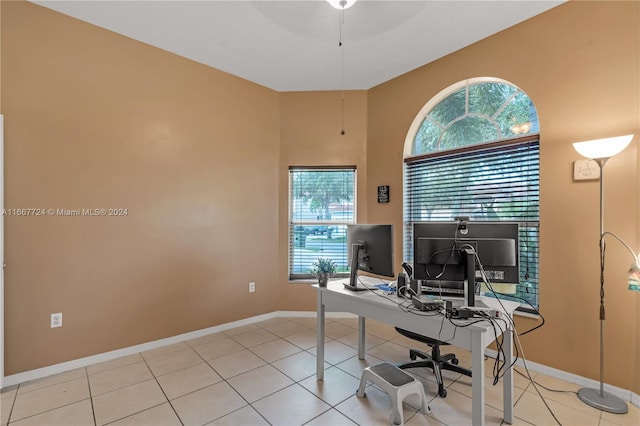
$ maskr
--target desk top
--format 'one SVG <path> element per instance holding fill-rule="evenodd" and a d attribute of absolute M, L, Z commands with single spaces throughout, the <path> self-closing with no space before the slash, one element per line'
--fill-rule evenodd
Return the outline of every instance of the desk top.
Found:
<path fill-rule="evenodd" d="M 370 286 L 373 291 L 352 291 L 344 288 L 344 284 L 349 282 L 349 279 L 333 280 L 328 282 L 327 289 L 347 295 L 366 298 L 373 300 L 380 299 L 381 303 L 400 303 L 409 300 L 394 294 L 388 294 L 380 290 L 375 285 L 384 283 L 373 280 L 365 280 L 364 283 L 366 286 Z M 511 315 L 521 304 L 517 302 L 479 295 L 476 295 L 475 299 L 478 303 L 478 305 L 501 311 L 506 314 Z M 422 295 L 419 300 L 426 301 L 432 301 L 435 299 L 431 296 Z M 456 305 L 454 302 L 454 307 L 461 307 L 464 302 L 461 298 Z M 321 289 L 316 283 L 314 286 Z"/>
<path fill-rule="evenodd" d="M 326 288 L 314 285 L 320 292 L 322 299 L 328 301 L 332 311 L 350 312 L 361 316 L 380 320 L 389 324 L 451 342 L 468 338 L 467 334 L 476 331 L 487 335 L 489 331 L 493 338 L 488 339 L 487 344 L 495 338 L 493 325 L 490 321 L 477 318 L 466 320 L 455 319 L 455 324 L 461 325 L 457 327 L 442 315 L 414 310 L 413 312 L 407 312 L 407 308 L 402 308 L 397 305 L 404 301 L 406 306 L 411 302 L 394 294 L 388 295 L 377 289 L 373 291 L 361 291 L 355 292 L 344 288 L 343 284 L 349 280 L 344 280 L 329 281 Z M 481 296 L 477 296 L 476 300 L 480 301 L 492 309 L 501 311 L 508 316 L 512 315 L 520 303 Z M 505 319 L 504 324 L 499 327 L 500 335 L 507 328 L 511 328 L 508 319 Z M 461 347 L 467 347 L 469 343 L 463 343 Z M 448 336 L 453 336 L 449 340 Z"/>

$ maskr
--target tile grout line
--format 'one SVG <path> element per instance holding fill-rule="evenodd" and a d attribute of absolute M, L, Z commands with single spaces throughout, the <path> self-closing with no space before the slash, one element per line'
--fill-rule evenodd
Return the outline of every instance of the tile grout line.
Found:
<path fill-rule="evenodd" d="M 184 423 L 179 415 L 176 410 L 168 396 L 160 383 L 159 384 L 158 378 L 149 365 L 145 357 L 141 354 L 141 358 L 144 360 L 145 364 L 149 370 L 161 391 L 165 397 L 166 401 L 169 405 L 176 416 L 181 425 L 184 426 Z M 193 351 L 199 356 L 200 356 L 195 350 L 191 349 Z M 191 348 L 190 345 L 187 344 L 188 347 Z M 190 368 L 189 366 L 184 368 Z M 157 406 L 162 405 L 161 403 Z M 181 370 L 176 370 L 179 371 Z M 171 373 L 166 373 L 169 374 Z"/>
<path fill-rule="evenodd" d="M 89 397 L 93 419 L 94 425 L 97 425 L 97 423 L 94 404 L 89 374 L 88 373 L 88 368 L 84 366 L 86 376 L 88 389 L 89 393 Z"/>
<path fill-rule="evenodd" d="M 152 378 L 143 379 L 137 382 L 119 386 L 109 390 L 96 395 L 92 395 L 92 397 L 99 397 L 117 391 L 124 389 L 131 386 L 139 384 L 144 382 L 149 381 L 153 378 L 153 374 L 143 358 L 143 361 L 137 361 L 136 364 L 144 361 L 147 367 L 152 375 Z M 113 370 L 117 370 L 117 369 L 131 366 L 136 363 L 128 364 L 117 367 L 94 374 L 94 376 L 105 373 L 113 374 Z"/>
<path fill-rule="evenodd" d="M 230 413 L 225 414 L 215 419 L 213 419 L 205 424 L 206 425 L 234 412 L 238 411 L 246 407 L 251 407 L 255 411 L 263 418 L 262 414 L 256 410 L 246 398 L 237 391 L 234 386 L 216 370 L 197 350 L 186 341 L 187 346 L 214 372 L 221 378 L 221 381 L 205 387 L 198 389 L 192 391 L 178 397 L 179 398 L 189 395 L 207 388 L 223 382 L 226 384 L 235 392 L 245 401 L 246 405 L 235 410 Z M 248 347 L 237 341 L 230 336 L 226 336 L 239 344 L 245 349 L 242 350 L 247 350 L 259 358 L 267 364 L 264 365 L 271 365 L 269 362 L 263 359 L 256 354 Z M 166 394 L 159 381 L 158 384 L 165 395 L 174 412 L 183 426 L 184 424 L 181 419 L 170 400 Z M 252 371 L 263 366 L 255 368 L 231 377 L 230 378 L 236 377 L 247 372 Z M 183 368 L 166 374 L 174 373 L 176 371 L 180 371 L 193 366 Z M 157 376 L 151 371 L 157 382 Z"/>
<path fill-rule="evenodd" d="M 20 384 L 18 384 L 18 385 L 16 388 L 11 405 L 11 406 L 8 418 L 7 419 L 7 424 L 8 426 L 11 422 L 11 416 L 12 416 L 15 405 L 17 399 L 18 393 L 19 387 L 20 389 Z"/>
<path fill-rule="evenodd" d="M 13 423 L 37 416 L 46 413 L 65 407 L 78 403 L 87 399 L 91 400 L 90 393 L 88 398 L 84 398 L 74 401 L 58 406 L 36 413 L 27 416 L 16 420 L 12 422 L 11 417 L 13 413 L 18 396 L 18 390 L 21 385 L 22 384 L 18 384 L 18 388 L 16 388 L 16 392 L 12 406 L 7 423 L 8 426 Z M 81 379 L 79 376 L 78 378 L 67 380 L 51 385 L 36 389 L 32 391 L 25 391 L 22 395 L 32 392 L 45 389 L 51 387 L 65 383 Z"/>
<path fill-rule="evenodd" d="M 67 407 L 74 404 L 87 400 L 91 399 L 88 397 L 89 398 L 85 398 L 65 404 L 40 412 L 21 418 L 14 421 L 8 421 L 7 425 L 10 426 L 11 424 L 15 424 L 17 422 L 25 420 L 40 415 L 57 410 L 61 408 Z"/>
<path fill-rule="evenodd" d="M 132 413 L 124 417 L 117 419 L 111 421 L 102 425 L 98 425 L 101 426 L 107 426 L 119 421 L 120 421 L 144 412 L 160 406 L 164 404 L 164 402 L 159 404 L 152 406 L 140 411 Z M 184 425 L 178 417 L 178 419 L 183 426 L 185 426 Z"/>
<path fill-rule="evenodd" d="M 22 394 L 26 394 L 59 385 L 65 383 L 80 379 L 82 377 L 73 378 L 50 384 L 35 389 L 23 391 Z M 43 378 L 32 380 L 28 382 L 18 384 L 18 386 L 22 386 L 31 383 L 37 382 L 49 378 L 56 376 L 51 376 Z M 76 370 L 71 370 L 66 372 L 60 373 L 60 375 L 67 374 L 73 371 L 77 371 L 79 369 L 74 369 Z M 87 367 L 82 367 L 80 368 L 84 369 Z M 16 394 L 17 396 L 17 389 Z M 86 370 L 85 373 L 86 375 Z"/>
<path fill-rule="evenodd" d="M 209 424 L 215 421 L 228 415 L 236 412 L 246 407 L 250 407 L 253 410 L 268 423 L 270 424 L 264 416 L 257 410 L 253 406 L 230 382 L 225 378 L 210 364 L 208 360 L 205 360 L 203 356 L 194 348 L 191 349 L 203 360 L 206 365 L 220 377 L 225 384 L 226 384 L 243 399 L 246 403 L 246 405 L 235 410 L 229 413 L 225 414 L 204 424 Z M 233 336 L 226 336 L 230 338 L 235 342 L 239 344 L 247 350 L 265 362 L 265 363 L 278 371 L 278 369 L 272 366 L 269 362 L 265 360 L 255 353 L 248 347 L 239 342 L 231 337 Z M 254 370 L 263 366 L 255 368 L 247 371 L 248 372 Z M 180 397 L 193 393 L 197 391 L 194 391 L 186 394 Z M 245 372 L 232 377 L 236 377 L 247 372 Z M 188 342 L 186 342 L 189 347 L 191 347 Z M 182 420 L 178 417 L 183 425 Z M 277 338 L 280 339 L 282 338 Z M 267 343 L 269 342 L 264 342 Z M 209 385 L 212 386 L 214 385 Z M 207 387 L 203 388 L 204 389 Z M 173 404 L 172 407 L 173 409 Z M 175 408 L 174 411 L 175 413 Z M 176 414 L 177 416 L 177 411 Z"/>
<path fill-rule="evenodd" d="M 313 421 L 333 410 L 343 416 L 350 421 L 355 422 L 351 417 L 344 413 L 336 407 L 354 396 L 352 395 L 347 397 L 342 400 L 332 404 L 322 398 L 301 384 L 304 381 L 309 379 L 313 374 L 301 378 L 297 380 L 290 376 L 273 365 L 275 363 L 300 354 L 307 354 L 315 357 L 313 347 L 305 349 L 292 342 L 288 341 L 286 337 L 279 336 L 261 325 L 257 325 L 255 330 L 248 330 L 246 333 L 253 331 L 269 333 L 275 336 L 275 339 L 252 346 L 247 346 L 234 339 L 244 332 L 234 336 L 224 335 L 238 344 L 266 364 L 249 370 L 231 377 L 225 378 L 218 374 L 216 370 L 197 350 L 197 349 L 186 341 L 185 349 L 188 348 L 198 356 L 207 366 L 207 367 L 220 376 L 220 380 L 230 387 L 233 391 L 239 395 L 246 404 L 245 406 L 210 421 L 208 424 L 238 411 L 245 407 L 249 407 L 268 423 L 270 422 L 254 406 L 255 403 L 271 396 L 276 393 L 293 386 L 297 384 L 313 396 L 326 404 L 329 408 L 309 420 L 305 420 L 305 424 Z M 270 393 L 251 403 L 234 388 L 228 380 L 261 367 L 266 366 L 267 364 L 292 381 L 292 383 L 280 389 Z M 301 350 L 295 353 L 287 355 L 272 362 L 268 361 L 253 351 L 258 346 L 272 342 L 286 342 Z M 194 366 L 188 366 L 160 375 L 156 375 L 151 369 L 146 358 L 142 355 L 141 357 L 165 397 L 165 401 L 169 403 L 175 415 L 180 423 L 184 425 L 184 423 L 174 408 L 165 391 L 160 384 L 158 379 L 164 375 L 178 372 Z M 357 357 L 357 355 L 351 355 L 346 359 L 338 361 L 334 361 L 335 363 L 326 362 L 327 368 L 335 367 L 337 371 L 344 373 L 353 378 L 358 379 L 354 372 L 358 369 L 349 367 L 347 364 L 340 366 L 345 362 Z M 83 367 L 89 392 L 89 400 L 92 411 L 93 421 L 97 426 L 97 421 L 94 402 L 94 397 L 91 383 L 91 378 L 89 372 L 91 366 Z M 22 419 L 12 421 L 12 417 L 15 416 L 15 412 L 21 384 L 18 384 L 14 391 L 14 395 L 10 398 L 11 404 L 6 425 L 11 426 Z M 368 352 L 373 349 L 389 343 L 397 345 L 404 350 L 405 346 L 399 343 L 394 342 L 393 338 L 386 337 L 382 338 L 374 334 L 375 337 L 380 338 L 380 343 L 365 350 L 367 356 L 378 358 Z M 65 380 L 38 388 L 21 392 L 20 395 L 27 395 L 38 390 L 42 390 L 73 381 L 79 378 Z M 46 413 L 84 401 L 85 400 L 82 399 L 69 403 L 25 417 L 25 419 Z M 527 380 L 527 384 L 520 395 L 515 398 L 514 407 L 519 403 L 523 403 L 523 398 L 527 393 L 527 389 L 531 388 L 531 383 Z M 128 415 L 120 419 L 114 420 L 110 423 L 121 420 L 162 405 L 164 402 Z M 603 424 L 607 421 L 603 412 L 599 412 L 597 418 L 597 425 Z M 330 338 L 329 342 L 337 342 L 355 350 L 354 347 L 340 340 L 343 336 L 336 339 Z M 107 373 L 123 366 L 119 366 L 95 373 L 97 374 Z M 459 376 L 452 380 L 448 387 L 460 381 L 463 376 Z M 407 422 L 414 418 L 419 413 L 419 409 L 406 419 Z M 514 416 L 527 424 L 536 424 L 516 416 L 514 412 Z M 420 375 L 421 379 L 431 382 L 430 378 Z M 273 327 L 280 324 L 269 323 L 267 327 Z M 438 398 L 435 396 L 428 402 L 431 404 Z M 486 405 L 501 412 L 499 408 L 486 404 Z M 468 398 L 468 396 L 458 391 L 454 392 Z M 182 397 L 197 391 L 197 390 L 180 396 Z M 562 401 L 555 401 L 563 405 L 567 405 Z M 114 390 L 122 389 L 127 386 L 124 386 Z M 339 354 L 342 348 L 337 348 Z M 299 371 L 305 371 L 309 368 L 305 367 L 305 369 Z M 308 329 L 311 333 L 316 331 Z M 505 424 L 503 419 L 500 424 Z M 207 386 L 198 390 L 206 389 Z M 290 321 L 292 324 L 296 321 Z M 287 351 L 291 348 L 285 348 Z M 360 369 L 363 369 L 361 364 Z M 571 408 L 576 408 L 570 405 Z M 334 357 L 337 359 L 341 357 Z M 137 383 L 145 382 L 143 381 Z M 441 420 L 436 421 L 441 422 Z"/>
<path fill-rule="evenodd" d="M 279 336 L 263 327 L 259 325 L 257 326 L 263 329 L 263 330 L 276 336 L 278 338 L 273 340 L 256 345 L 252 346 L 247 346 L 236 340 L 231 335 L 229 337 L 244 347 L 250 352 L 260 359 L 273 368 L 294 382 L 286 386 L 271 393 L 260 398 L 252 403 L 246 400 L 240 393 L 228 380 L 232 378 L 246 373 L 257 369 L 264 366 L 257 367 L 229 378 L 222 378 L 226 383 L 247 402 L 247 404 L 263 418 L 265 417 L 254 407 L 253 408 L 253 403 L 260 401 L 283 390 L 293 386 L 297 384 L 306 391 L 323 402 L 329 406 L 329 408 L 321 413 L 319 415 L 308 421 L 305 424 L 333 409 L 335 409 L 335 405 L 332 404 L 305 388 L 300 382 L 307 379 L 314 375 L 311 375 L 300 380 L 296 380 L 289 376 L 284 372 L 280 371 L 277 367 L 273 366 L 272 363 L 262 357 L 251 349 L 257 346 L 278 340 L 282 340 L 291 344 L 295 346 L 300 349 L 300 351 L 290 355 L 284 357 L 274 361 L 275 362 L 304 352 L 308 353 L 313 356 L 315 355 L 311 354 L 306 350 L 296 345 L 292 342 L 290 342 L 284 337 Z M 330 367 L 328 368 L 334 367 L 342 371 L 336 364 L 327 363 Z M 352 396 L 350 396 L 340 401 L 339 400 L 338 404 L 344 402 Z M 344 372 L 354 378 L 356 377 L 346 372 Z M 350 421 L 354 421 L 346 416 Z M 335 339 L 330 339 L 330 341 L 337 340 Z M 314 331 L 313 329 L 308 331 Z M 265 418 L 265 421 L 269 422 Z M 347 361 L 344 360 L 340 362 Z M 252 331 L 248 331 L 248 333 Z M 205 362 L 209 362 L 205 360 Z M 221 416 L 221 418 L 225 416 Z M 214 421 L 218 419 L 214 419 Z"/>
<path fill-rule="evenodd" d="M 164 390 L 157 380 L 157 378 L 148 364 L 142 353 L 138 353 L 142 361 L 136 361 L 125 365 L 112 368 L 96 373 L 95 375 L 107 372 L 132 365 L 139 362 L 144 362 L 148 370 L 151 374 L 152 378 L 143 380 L 138 382 L 116 388 L 95 396 L 97 397 L 121 390 L 126 388 L 132 386 L 152 380 L 155 380 L 159 387 L 165 397 L 166 401 L 161 403 L 127 415 L 121 418 L 113 420 L 103 425 L 98 425 L 94 409 L 94 421 L 97 426 L 105 426 L 129 417 L 133 416 L 162 405 L 168 402 L 182 425 L 185 425 L 177 414 Z M 92 410 L 93 408 L 93 396 L 91 396 Z"/>

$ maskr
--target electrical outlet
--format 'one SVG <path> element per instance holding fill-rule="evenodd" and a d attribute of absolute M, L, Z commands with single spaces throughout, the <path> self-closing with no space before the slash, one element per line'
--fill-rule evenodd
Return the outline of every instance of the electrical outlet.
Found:
<path fill-rule="evenodd" d="M 255 282 L 250 282 L 249 285 L 249 292 L 255 292 Z"/>
<path fill-rule="evenodd" d="M 53 313 L 55 314 L 51 314 L 51 328 L 63 327 L 62 326 L 62 313 Z"/>

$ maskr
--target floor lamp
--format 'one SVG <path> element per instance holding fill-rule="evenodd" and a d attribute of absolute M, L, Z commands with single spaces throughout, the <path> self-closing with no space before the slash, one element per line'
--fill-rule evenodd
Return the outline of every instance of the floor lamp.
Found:
<path fill-rule="evenodd" d="M 600 193 L 600 238 L 599 242 L 601 267 L 600 272 L 600 374 L 599 389 L 587 388 L 581 388 L 578 392 L 579 399 L 595 408 L 612 413 L 623 414 L 629 412 L 626 402 L 618 397 L 604 391 L 604 322 L 605 318 L 604 295 L 604 272 L 605 236 L 610 235 L 619 240 L 632 254 L 635 260 L 632 270 L 639 269 L 638 259 L 632 249 L 617 236 L 612 233 L 604 231 L 604 165 L 609 158 L 619 153 L 628 146 L 634 135 L 623 136 L 582 142 L 574 143 L 574 149 L 583 156 L 596 161 L 600 168 L 600 177 L 599 181 Z"/>

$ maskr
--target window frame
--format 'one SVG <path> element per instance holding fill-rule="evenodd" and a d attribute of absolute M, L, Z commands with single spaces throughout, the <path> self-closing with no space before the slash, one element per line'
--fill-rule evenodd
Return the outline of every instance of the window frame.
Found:
<path fill-rule="evenodd" d="M 344 226 L 344 236 L 345 240 L 341 252 L 346 264 L 347 249 L 346 236 L 346 225 L 356 223 L 357 213 L 357 167 L 352 165 L 328 166 L 289 166 L 288 175 L 288 220 L 287 231 L 288 235 L 287 244 L 287 268 L 288 280 L 293 282 L 300 281 L 308 281 L 315 278 L 310 271 L 305 273 L 299 272 L 293 272 L 295 269 L 295 261 L 296 237 L 294 229 L 299 226 L 332 227 L 339 227 Z M 310 172 L 308 171 L 329 172 L 333 171 L 340 172 L 353 172 L 353 181 L 352 196 L 349 202 L 352 203 L 352 212 L 351 219 L 334 220 L 328 219 L 308 219 L 302 220 L 293 218 L 295 200 L 293 196 L 294 184 L 294 173 L 299 172 Z M 334 273 L 333 277 L 342 278 L 350 276 L 348 270 Z M 323 257 L 322 248 L 316 257 Z M 305 234 L 305 242 L 307 237 Z"/>
<path fill-rule="evenodd" d="M 452 157 L 465 154 L 471 156 L 476 151 L 480 152 L 489 149 L 504 147 L 535 142 L 538 155 L 537 186 L 537 220 L 526 220 L 527 226 L 535 228 L 531 235 L 525 232 L 526 237 L 535 239 L 535 261 L 534 294 L 531 298 L 535 300 L 533 309 L 524 302 L 518 310 L 524 313 L 537 313 L 540 306 L 540 288 L 539 275 L 540 259 L 539 255 L 540 237 L 539 185 L 540 173 L 539 165 L 540 139 L 539 118 L 532 103 L 536 121 L 532 129 L 523 135 L 512 136 L 496 140 L 477 143 L 471 142 L 458 147 L 438 150 L 427 152 L 414 153 L 416 146 L 416 139 L 423 123 L 427 118 L 433 109 L 452 94 L 463 88 L 469 93 L 469 89 L 473 84 L 496 83 L 507 85 L 516 89 L 526 96 L 526 92 L 509 82 L 501 79 L 483 77 L 464 80 L 447 87 L 427 102 L 414 119 L 407 134 L 404 147 L 403 170 L 403 184 L 404 188 L 403 201 L 403 227 L 405 231 L 403 237 L 403 253 L 406 258 L 407 250 L 412 250 L 413 241 L 406 240 L 411 233 L 408 227 L 417 220 L 411 219 L 407 200 L 414 196 L 415 184 L 411 190 L 407 168 L 407 164 L 425 162 L 425 160 Z M 523 280 L 523 268 L 521 264 L 521 283 L 519 287 L 520 292 L 530 293 L 528 282 Z M 469 114 L 468 98 L 465 98 L 465 111 L 456 120 Z M 521 242 L 524 233 L 521 229 Z M 432 220 L 445 220 L 437 218 Z M 504 299 L 510 299 L 506 295 Z"/>

